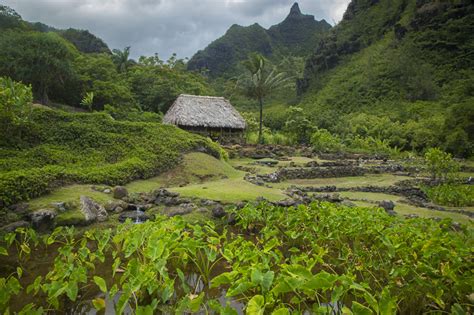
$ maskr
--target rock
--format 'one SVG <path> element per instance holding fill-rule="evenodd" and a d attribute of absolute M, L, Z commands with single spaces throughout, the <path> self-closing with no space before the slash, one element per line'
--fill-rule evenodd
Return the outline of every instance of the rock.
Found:
<path fill-rule="evenodd" d="M 216 205 L 218 203 L 212 200 L 204 199 L 202 201 L 201 199 L 201 204 L 202 206 L 206 206 L 211 207 Z"/>
<path fill-rule="evenodd" d="M 17 203 L 19 204 L 11 205 L 9 208 L 10 210 L 19 216 L 24 216 L 27 214 L 28 214 L 29 205 L 26 203 Z"/>
<path fill-rule="evenodd" d="M 222 205 L 218 205 L 212 209 L 212 216 L 215 218 L 223 218 L 227 214 Z"/>
<path fill-rule="evenodd" d="M 111 189 L 108 188 L 103 191 L 103 192 L 107 194 L 110 194 L 112 192 Z"/>
<path fill-rule="evenodd" d="M 107 212 L 104 207 L 94 201 L 90 198 L 86 196 L 81 196 L 80 199 L 80 209 L 81 211 L 84 215 L 86 223 L 90 224 L 91 223 L 96 222 L 94 221 L 102 222 L 107 220 L 108 216 Z"/>
<path fill-rule="evenodd" d="M 23 221 L 17 221 L 2 227 L 0 230 L 7 233 L 13 232 L 18 228 L 26 228 L 30 226 L 30 223 L 26 221 L 22 220 Z"/>
<path fill-rule="evenodd" d="M 124 222 L 128 219 L 132 220 L 134 222 L 144 222 L 148 220 L 150 220 L 150 216 L 148 216 L 145 212 L 141 211 L 128 211 L 121 213 L 118 219 L 119 221 L 123 223 Z"/>
<path fill-rule="evenodd" d="M 60 212 L 64 212 L 68 209 L 66 209 L 66 205 L 65 202 L 56 202 L 51 204 L 54 208 Z"/>
<path fill-rule="evenodd" d="M 107 212 L 116 212 L 117 207 L 118 208 L 122 208 L 122 211 L 128 207 L 128 204 L 125 202 L 121 200 L 109 200 L 105 205 L 104 207 Z"/>
<path fill-rule="evenodd" d="M 119 206 L 120 207 L 116 207 L 114 210 L 115 213 L 120 213 L 124 211 L 124 208 L 123 208 Z"/>
<path fill-rule="evenodd" d="M 178 207 L 176 208 L 169 208 L 165 210 L 167 216 L 171 217 L 179 215 L 184 215 L 189 213 L 192 212 L 193 209 L 189 208 Z"/>
<path fill-rule="evenodd" d="M 383 208 L 386 212 L 390 214 L 389 212 L 394 210 L 395 206 L 395 203 L 392 201 L 388 200 L 384 200 L 378 203 L 379 208 L 380 207 Z"/>
<path fill-rule="evenodd" d="M 125 187 L 121 186 L 117 186 L 113 188 L 113 197 L 116 199 L 122 199 L 128 196 L 128 191 Z"/>
<path fill-rule="evenodd" d="M 31 222 L 33 227 L 34 228 L 41 231 L 51 230 L 54 226 L 54 220 L 57 215 L 56 211 L 51 209 L 42 209 L 32 212 L 30 215 Z"/>
<path fill-rule="evenodd" d="M 307 163 L 306 162 L 305 167 L 312 167 L 310 168 L 314 167 L 318 167 L 319 165 L 317 161 L 311 161 Z"/>
<path fill-rule="evenodd" d="M 179 197 L 179 193 L 173 192 L 171 192 L 165 189 L 160 189 L 153 191 L 152 194 L 154 196 L 154 200 L 155 199 L 159 197 L 170 197 L 174 198 Z"/>

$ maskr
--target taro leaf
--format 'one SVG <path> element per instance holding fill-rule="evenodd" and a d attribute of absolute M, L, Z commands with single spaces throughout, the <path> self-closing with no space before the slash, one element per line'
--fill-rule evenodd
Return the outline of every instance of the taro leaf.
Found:
<path fill-rule="evenodd" d="M 246 312 L 247 315 L 264 315 L 265 305 L 264 297 L 261 295 L 255 295 L 248 303 L 247 305 Z"/>
<path fill-rule="evenodd" d="M 373 314 L 372 310 L 369 308 L 355 301 L 353 301 L 352 304 L 352 310 L 354 314 L 355 315 L 369 315 Z"/>
<path fill-rule="evenodd" d="M 284 307 L 282 308 L 280 308 L 272 312 L 272 315 L 289 315 L 290 313 L 288 309 Z"/>
<path fill-rule="evenodd" d="M 97 298 L 92 301 L 92 302 L 95 309 L 99 311 L 105 309 L 106 305 L 105 300 L 101 298 Z"/>
<path fill-rule="evenodd" d="M 227 292 L 227 296 L 230 297 L 234 296 L 239 295 L 245 292 L 249 289 L 255 287 L 251 282 L 246 281 L 241 283 L 240 283 L 234 288 L 230 288 Z"/>
<path fill-rule="evenodd" d="M 0 247 L 0 255 L 8 256 L 8 252 L 4 247 Z"/>
<path fill-rule="evenodd" d="M 397 301 L 396 297 L 392 297 L 388 288 L 386 287 L 382 290 L 382 294 L 381 298 L 379 302 L 379 306 L 380 314 L 385 315 L 395 314 L 396 312 L 397 305 Z"/>
<path fill-rule="evenodd" d="M 70 282 L 69 282 L 67 287 L 66 289 L 66 293 L 68 297 L 71 301 L 75 301 L 77 297 L 78 291 L 78 286 L 76 282 L 72 281 Z"/>
<path fill-rule="evenodd" d="M 259 285 L 261 286 L 263 291 L 268 291 L 271 286 L 273 282 L 274 276 L 274 272 L 272 271 L 267 271 L 266 273 L 262 273 L 262 272 L 256 269 L 252 271 L 251 276 L 251 280 L 254 285 Z"/>
<path fill-rule="evenodd" d="M 147 256 L 153 261 L 161 257 L 164 251 L 165 247 L 165 243 L 161 239 L 154 243 L 149 243 L 147 247 L 146 252 Z"/>
<path fill-rule="evenodd" d="M 211 280 L 211 288 L 217 287 L 223 284 L 227 284 L 232 283 L 232 282 L 237 274 L 237 273 L 233 271 L 234 272 L 225 272 L 215 277 Z"/>
<path fill-rule="evenodd" d="M 321 271 L 321 272 L 313 276 L 305 285 L 305 289 L 320 290 L 320 289 L 324 291 L 332 287 L 334 283 L 337 279 L 337 276 L 328 273 L 324 271 Z"/>
<path fill-rule="evenodd" d="M 107 288 L 106 283 L 104 279 L 98 276 L 94 276 L 93 278 L 94 282 L 95 282 L 102 292 L 106 293 L 107 292 Z"/>

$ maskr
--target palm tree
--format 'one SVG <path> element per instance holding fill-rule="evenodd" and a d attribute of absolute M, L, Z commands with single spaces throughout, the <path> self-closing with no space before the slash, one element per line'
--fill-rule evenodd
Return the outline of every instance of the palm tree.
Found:
<path fill-rule="evenodd" d="M 133 61 L 129 59 L 130 53 L 130 46 L 126 46 L 128 47 L 125 47 L 123 51 L 122 51 L 118 49 L 113 49 L 112 54 L 113 52 L 112 59 L 113 61 L 116 65 L 119 72 L 126 72 L 128 68 L 128 67 L 132 62 Z"/>
<path fill-rule="evenodd" d="M 265 97 L 271 94 L 274 90 L 288 86 L 291 78 L 286 76 L 285 72 L 277 72 L 275 66 L 269 73 L 265 67 L 266 65 L 266 59 L 260 54 L 252 53 L 247 60 L 242 63 L 251 75 L 242 77 L 239 81 L 239 85 L 243 91 L 243 94 L 250 98 L 257 100 L 259 104 L 259 133 L 258 140 L 261 145 L 263 142 L 263 135 L 262 131 L 263 127 L 263 104 Z"/>

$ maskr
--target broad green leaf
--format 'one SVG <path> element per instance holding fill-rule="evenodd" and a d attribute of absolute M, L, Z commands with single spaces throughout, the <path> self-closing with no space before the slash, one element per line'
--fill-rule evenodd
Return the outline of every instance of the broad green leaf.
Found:
<path fill-rule="evenodd" d="M 272 312 L 272 315 L 289 315 L 290 313 L 288 309 L 283 307 L 284 308 L 280 308 Z"/>
<path fill-rule="evenodd" d="M 92 302 L 95 309 L 99 311 L 105 309 L 106 307 L 106 303 L 104 299 L 100 298 L 97 298 L 92 301 Z"/>
<path fill-rule="evenodd" d="M 147 256 L 153 261 L 160 258 L 163 253 L 165 249 L 165 243 L 161 239 L 153 243 L 149 243 L 147 247 L 146 252 Z"/>
<path fill-rule="evenodd" d="M 8 256 L 8 252 L 4 247 L 0 247 L 0 255 Z"/>
<path fill-rule="evenodd" d="M 264 297 L 261 295 L 255 295 L 255 296 L 251 298 L 247 305 L 246 310 L 246 314 L 249 315 L 264 315 L 265 305 Z"/>
<path fill-rule="evenodd" d="M 100 289 L 103 293 L 107 292 L 107 288 L 106 283 L 104 279 L 98 276 L 94 276 L 93 279 L 96 284 Z"/>
<path fill-rule="evenodd" d="M 18 278 L 21 278 L 23 274 L 23 269 L 21 267 L 17 267 L 17 272 Z"/>
<path fill-rule="evenodd" d="M 321 272 L 313 276 L 312 277 L 305 285 L 305 289 L 319 290 L 323 290 L 324 291 L 332 287 L 334 283 L 337 279 L 337 276 L 330 274 L 325 271 L 321 271 Z"/>
<path fill-rule="evenodd" d="M 255 287 L 251 282 L 246 281 L 236 285 L 238 286 L 234 288 L 230 288 L 227 292 L 227 296 L 230 297 L 234 296 L 239 295 L 245 292 L 249 289 Z"/>
<path fill-rule="evenodd" d="M 68 285 L 66 289 L 66 293 L 68 297 L 71 301 L 75 301 L 77 297 L 78 291 L 78 286 L 76 282 L 71 281 L 71 282 L 68 283 Z"/>
<path fill-rule="evenodd" d="M 382 292 L 382 294 L 381 298 L 379 302 L 379 306 L 380 314 L 383 315 L 391 315 L 396 313 L 397 305 L 397 301 L 396 297 L 391 296 L 390 293 L 389 288 L 385 287 Z"/>
<path fill-rule="evenodd" d="M 373 313 L 371 309 L 355 301 L 353 301 L 352 304 L 352 310 L 354 315 L 372 315 Z"/>
<path fill-rule="evenodd" d="M 223 284 L 227 284 L 232 283 L 237 273 L 237 272 L 232 271 L 234 272 L 225 272 L 215 277 L 211 280 L 211 288 L 214 288 L 219 286 Z"/>

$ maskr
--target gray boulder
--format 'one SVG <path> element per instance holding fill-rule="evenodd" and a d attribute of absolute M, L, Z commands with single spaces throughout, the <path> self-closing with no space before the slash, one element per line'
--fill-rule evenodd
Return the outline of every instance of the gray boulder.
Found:
<path fill-rule="evenodd" d="M 109 200 L 104 206 L 105 210 L 108 212 L 117 212 L 117 208 L 122 208 L 122 211 L 128 207 L 128 204 L 125 202 L 121 200 Z"/>
<path fill-rule="evenodd" d="M 80 199 L 80 209 L 81 211 L 84 215 L 86 222 L 90 224 L 91 223 L 96 222 L 94 221 L 102 222 L 107 220 L 108 216 L 107 212 L 104 207 L 94 201 L 90 198 L 86 196 L 81 196 Z"/>
<path fill-rule="evenodd" d="M 125 187 L 121 186 L 117 186 L 113 188 L 113 197 L 117 199 L 122 199 L 128 196 L 128 191 Z"/>
<path fill-rule="evenodd" d="M 387 211 L 392 210 L 394 210 L 395 204 L 393 201 L 388 200 L 384 200 L 378 203 L 379 207 L 380 207 Z"/>
<path fill-rule="evenodd" d="M 55 223 L 54 220 L 56 218 L 57 214 L 55 210 L 49 209 L 42 209 L 32 212 L 30 215 L 30 217 L 33 228 L 42 231 L 48 230 L 53 228 Z"/>
<path fill-rule="evenodd" d="M 227 214 L 222 205 L 216 205 L 212 210 L 212 216 L 216 218 L 223 218 Z"/>

